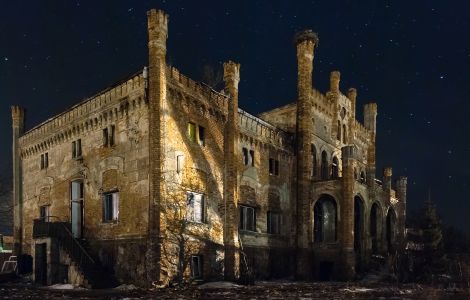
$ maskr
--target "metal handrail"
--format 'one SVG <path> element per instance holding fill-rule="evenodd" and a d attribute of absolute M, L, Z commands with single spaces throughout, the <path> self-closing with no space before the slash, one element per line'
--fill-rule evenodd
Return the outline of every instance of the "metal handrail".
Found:
<path fill-rule="evenodd" d="M 41 220 L 48 218 L 55 218 L 60 221 L 58 222 L 54 222 L 44 221 L 44 223 L 56 223 L 61 224 L 61 225 L 65 230 L 69 236 L 73 241 L 86 256 L 91 262 L 91 263 L 95 264 L 96 263 L 95 261 L 88 253 L 83 247 L 75 238 L 69 228 L 64 224 L 65 222 L 61 220 L 61 218 L 57 216 L 49 216 L 47 217 L 38 219 Z"/>

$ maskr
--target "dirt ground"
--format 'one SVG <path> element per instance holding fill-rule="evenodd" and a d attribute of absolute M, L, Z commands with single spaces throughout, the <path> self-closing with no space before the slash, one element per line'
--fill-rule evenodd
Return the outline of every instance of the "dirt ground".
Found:
<path fill-rule="evenodd" d="M 458 300 L 470 299 L 470 290 L 456 289 L 439 289 L 418 285 L 399 285 L 380 284 L 340 283 L 330 282 L 326 283 L 274 282 L 258 282 L 253 286 L 240 286 L 229 283 L 211 283 L 199 286 L 192 286 L 181 288 L 170 288 L 154 290 L 145 290 L 137 289 L 131 286 L 125 286 L 116 289 L 100 290 L 74 289 L 60 289 L 60 286 L 55 289 L 30 286 L 23 284 L 6 284 L 0 285 L 0 299 L 300 299 L 304 300 L 311 299 L 440 299 Z"/>

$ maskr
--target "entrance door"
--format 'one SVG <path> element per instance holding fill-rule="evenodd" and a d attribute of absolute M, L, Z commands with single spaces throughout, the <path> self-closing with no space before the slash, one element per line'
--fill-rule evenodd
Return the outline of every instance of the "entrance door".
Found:
<path fill-rule="evenodd" d="M 73 181 L 71 185 L 71 224 L 73 236 L 76 238 L 82 238 L 83 220 L 83 181 Z"/>
<path fill-rule="evenodd" d="M 46 243 L 42 243 L 40 244 L 36 244 L 35 247 L 35 283 L 43 285 L 47 285 L 47 245 Z"/>

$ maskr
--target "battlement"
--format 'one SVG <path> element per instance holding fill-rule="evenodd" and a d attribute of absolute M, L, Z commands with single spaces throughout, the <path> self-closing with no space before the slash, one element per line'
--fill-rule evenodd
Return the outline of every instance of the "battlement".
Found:
<path fill-rule="evenodd" d="M 192 97 L 199 95 L 198 99 L 206 99 L 208 102 L 205 104 L 209 107 L 215 108 L 219 110 L 224 114 L 226 114 L 228 110 L 228 96 L 216 91 L 203 83 L 198 82 L 186 76 L 180 72 L 177 68 L 168 65 L 167 69 L 167 73 L 169 81 L 171 84 L 184 88 Z"/>
<path fill-rule="evenodd" d="M 82 132 L 96 126 L 104 121 L 122 116 L 131 109 L 145 102 L 143 98 L 144 94 L 144 80 L 141 70 L 130 77 L 115 84 L 91 97 L 84 100 L 65 111 L 43 122 L 29 130 L 20 137 L 20 145 L 22 148 L 22 155 L 33 154 L 40 150 L 45 149 L 54 142 L 65 139 L 79 132 Z"/>
<path fill-rule="evenodd" d="M 327 97 L 319 91 L 315 89 L 312 89 L 311 94 L 313 102 L 313 107 L 316 111 L 325 115 L 331 118 L 332 118 L 335 112 L 335 107 L 329 101 Z"/>
<path fill-rule="evenodd" d="M 269 144 L 282 149 L 292 151 L 291 136 L 286 132 L 267 122 L 241 109 L 238 109 L 240 132 L 242 135 L 244 134 L 263 143 Z"/>
<path fill-rule="evenodd" d="M 167 27 L 169 16 L 162 10 L 154 9 L 152 9 L 147 12 L 147 16 L 149 20 L 151 20 L 154 25 L 161 27 Z"/>

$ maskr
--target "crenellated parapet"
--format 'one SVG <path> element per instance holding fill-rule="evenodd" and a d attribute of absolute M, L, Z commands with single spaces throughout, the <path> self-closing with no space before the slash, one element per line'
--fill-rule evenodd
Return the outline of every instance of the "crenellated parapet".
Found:
<path fill-rule="evenodd" d="M 291 135 L 284 131 L 265 121 L 246 112 L 241 109 L 238 110 L 240 131 L 242 141 L 243 140 L 248 140 L 254 143 L 259 143 L 262 148 L 270 146 L 289 152 L 293 152 L 292 143 L 293 139 Z"/>
<path fill-rule="evenodd" d="M 167 75 L 170 92 L 170 96 L 177 96 L 184 101 L 187 100 L 187 103 L 182 105 L 194 105 L 198 107 L 202 110 L 207 111 L 209 115 L 223 119 L 227 115 L 228 109 L 228 96 L 218 92 L 203 83 L 197 82 L 186 76 L 174 67 L 169 66 L 167 69 Z"/>
<path fill-rule="evenodd" d="M 55 145 L 68 141 L 75 137 L 97 129 L 126 116 L 134 110 L 143 106 L 147 107 L 144 97 L 144 79 L 141 72 L 135 74 L 130 78 L 119 83 L 85 100 L 66 111 L 38 125 L 30 130 L 20 137 L 21 157 L 28 157 L 46 150 Z"/>

